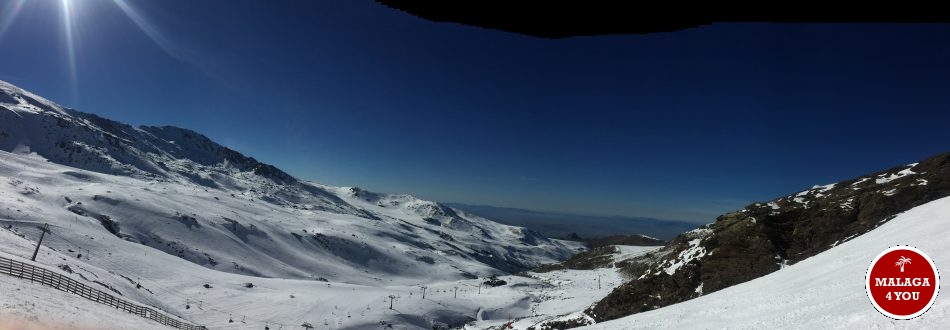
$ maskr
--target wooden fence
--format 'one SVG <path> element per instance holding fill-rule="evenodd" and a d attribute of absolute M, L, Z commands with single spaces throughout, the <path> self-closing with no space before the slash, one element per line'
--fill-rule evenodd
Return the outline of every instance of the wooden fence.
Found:
<path fill-rule="evenodd" d="M 152 308 L 128 301 L 97 289 L 56 272 L 24 262 L 13 260 L 0 256 L 0 273 L 5 274 L 49 286 L 62 291 L 79 295 L 87 299 L 155 321 L 161 324 L 179 329 L 192 330 L 207 330 L 205 326 L 194 325 L 169 316 L 165 313 Z"/>

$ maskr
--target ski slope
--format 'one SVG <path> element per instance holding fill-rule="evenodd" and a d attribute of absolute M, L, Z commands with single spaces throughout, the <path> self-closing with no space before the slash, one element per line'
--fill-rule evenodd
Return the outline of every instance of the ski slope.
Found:
<path fill-rule="evenodd" d="M 55 268 L 69 268 L 76 280 L 102 283 L 103 287 L 113 288 L 125 298 L 156 307 L 211 329 L 262 329 L 266 325 L 299 326 L 305 322 L 336 328 L 365 328 L 391 324 L 396 329 L 431 329 L 433 325 L 463 323 L 475 319 L 478 309 L 504 308 L 525 298 L 524 292 L 509 287 L 483 288 L 480 295 L 477 289 L 483 279 L 460 276 L 467 273 L 482 277 L 505 272 L 492 267 L 493 253 L 509 254 L 498 260 L 522 260 L 528 263 L 553 261 L 550 252 L 567 254 L 580 246 L 543 238 L 521 228 L 503 225 L 463 213 L 440 217 L 438 205 L 403 195 L 374 194 L 342 187 L 323 186 L 349 204 L 377 213 L 377 220 L 339 213 L 281 207 L 247 197 L 233 197 L 229 191 L 95 173 L 50 163 L 35 154 L 0 153 L 0 252 L 28 259 L 39 235 L 36 225 L 49 223 L 54 234 L 46 236 L 36 262 Z M 93 306 L 90 312 L 66 313 L 77 308 L 75 299 L 60 299 L 61 293 L 50 293 L 42 287 L 24 286 L 21 291 L 5 289 L 0 301 L 0 317 L 51 324 L 83 324 L 91 318 L 101 320 L 123 315 L 100 318 Z M 105 228 L 99 216 L 106 215 L 118 222 L 118 236 Z M 104 329 L 146 329 L 150 327 L 101 323 Z M 36 296 L 53 297 L 38 307 L 22 307 Z M 486 256 L 483 260 L 462 253 L 463 249 L 473 249 Z M 17 287 L 17 279 L 4 279 L 5 288 Z M 193 258 L 197 255 L 216 260 L 216 265 Z M 389 309 L 389 295 L 397 296 L 393 309 Z M 426 299 L 421 299 L 422 286 L 428 286 Z M 527 285 L 542 285 L 541 281 L 531 280 Z"/>
<path fill-rule="evenodd" d="M 211 329 L 261 329 L 265 326 L 295 328 L 306 322 L 322 328 L 376 328 L 382 325 L 392 325 L 393 329 L 432 329 L 433 325 L 461 324 L 475 319 L 479 310 L 506 309 L 528 299 L 520 287 L 507 286 L 477 289 L 481 280 L 435 281 L 419 281 L 418 285 L 379 284 L 374 286 L 333 282 L 255 277 L 211 270 L 161 252 L 149 251 L 148 247 L 127 243 L 129 249 L 115 249 L 111 254 L 77 257 L 54 236 L 45 240 L 36 261 L 52 269 L 71 269 L 70 277 L 95 285 L 116 289 L 125 298 L 150 305 Z M 0 286 L 4 293 L 0 298 L 0 320 L 88 326 L 98 329 L 168 329 L 162 326 L 75 296 L 0 274 Z M 0 248 L 14 252 L 3 255 L 27 259 L 35 242 L 5 229 L 0 229 Z M 540 280 L 519 278 L 524 287 L 540 288 L 548 286 Z M 96 240 L 111 240 L 108 236 L 91 236 Z M 397 296 L 389 310 L 389 295 Z M 426 286 L 426 298 L 422 298 L 422 285 Z M 100 268 L 98 263 L 106 263 L 108 267 Z M 512 276 L 503 276 L 513 283 Z"/>
<path fill-rule="evenodd" d="M 92 264 L 105 256 L 78 257 L 54 247 L 60 245 L 56 237 L 46 238 L 37 259 L 49 269 L 68 268 L 75 280 L 91 279 L 118 290 L 124 298 L 140 301 L 211 329 L 261 329 L 265 326 L 296 328 L 306 322 L 323 329 L 373 329 L 383 327 L 397 329 L 428 329 L 468 323 L 465 329 L 489 329 L 514 318 L 516 328 L 521 329 L 549 320 L 571 317 L 600 299 L 624 280 L 615 269 L 572 270 L 543 273 L 530 273 L 526 276 L 499 276 L 507 285 L 497 287 L 479 286 L 481 280 L 437 281 L 415 285 L 388 285 L 372 286 L 331 282 L 253 277 L 211 270 L 163 253 L 149 253 L 145 247 L 112 253 L 108 258 L 124 259 L 105 270 Z M 167 328 L 129 314 L 96 304 L 76 296 L 0 274 L 0 288 L 6 294 L 0 297 L 0 321 L 5 324 L 29 322 L 47 327 L 102 329 L 163 329 Z M 23 260 L 36 242 L 0 228 L 0 248 L 21 252 L 17 255 L 0 252 L 3 256 Z M 389 309 L 389 295 L 396 296 L 393 309 Z M 426 286 L 426 298 L 422 298 L 422 286 Z M 244 283 L 254 283 L 254 288 L 246 288 Z M 109 236 L 93 236 L 105 241 Z"/>
<path fill-rule="evenodd" d="M 437 204 L 403 195 L 384 195 L 390 203 L 381 206 L 347 194 L 350 188 L 326 187 L 339 194 L 338 199 L 375 215 L 371 218 L 330 211 L 307 210 L 278 206 L 238 192 L 177 183 L 149 181 L 85 171 L 49 163 L 34 155 L 17 155 L 0 151 L 0 221 L 7 225 L 48 222 L 65 237 L 89 249 L 108 252 L 133 243 L 176 256 L 207 268 L 253 276 L 304 279 L 320 279 L 363 284 L 386 283 L 412 283 L 422 280 L 449 280 L 497 274 L 566 257 L 580 245 L 547 239 L 523 228 L 502 225 L 463 212 L 440 216 L 439 212 L 448 212 Z M 115 237 L 121 244 L 80 238 L 104 235 Z"/>
<path fill-rule="evenodd" d="M 0 300 L 0 330 L 48 330 L 105 329 L 102 320 L 109 320 L 109 327 L 117 329 L 139 329 L 168 328 L 159 326 L 150 320 L 126 313 L 119 312 L 115 309 L 104 305 L 92 302 L 77 295 L 68 293 L 0 273 L 0 292 L 4 292 Z M 20 259 L 4 253 L 0 253 L 4 257 Z"/>
<path fill-rule="evenodd" d="M 525 228 L 505 225 L 409 195 L 373 193 L 356 187 L 336 187 L 302 180 L 214 142 L 196 132 L 176 127 L 135 127 L 62 106 L 0 80 L 0 228 L 0 252 L 27 259 L 40 235 L 37 226 L 48 223 L 53 233 L 45 238 L 37 262 L 62 273 L 213 329 L 251 329 L 299 327 L 305 322 L 321 328 L 359 328 L 389 326 L 398 329 L 425 329 L 474 320 L 479 309 L 501 308 L 525 298 L 522 291 L 504 287 L 477 290 L 487 276 L 509 274 L 564 259 L 583 248 L 579 243 L 550 239 Z M 92 308 L 73 314 L 75 300 L 30 285 L 0 295 L 0 318 L 58 324 L 110 319 Z M 22 304 L 48 292 L 50 300 L 38 307 Z M 149 327 L 102 322 L 97 327 L 125 329 Z M 6 287 L 17 287 L 17 280 L 4 279 Z M 422 285 L 428 288 L 426 300 L 421 298 Z M 542 285 L 541 281 L 531 280 L 524 285 Z"/>
<path fill-rule="evenodd" d="M 717 292 L 678 304 L 590 326 L 584 329 L 624 330 L 629 329 L 690 329 L 731 328 L 756 329 L 816 329 L 823 328 L 850 329 L 908 328 L 921 329 L 945 329 L 950 322 L 950 300 L 945 289 L 938 293 L 938 297 L 930 310 L 917 319 L 902 321 L 893 320 L 878 313 L 869 301 L 864 288 L 865 273 L 874 257 L 886 248 L 897 245 L 910 245 L 921 249 L 933 259 L 939 271 L 946 273 L 950 263 L 950 198 L 946 197 L 900 213 L 896 218 L 865 234 L 808 259 L 757 279 L 730 287 Z"/>
<path fill-rule="evenodd" d="M 579 244 L 549 239 L 526 228 L 504 225 L 409 195 L 372 193 L 355 187 L 336 187 L 300 180 L 276 168 L 218 144 L 196 132 L 176 127 L 137 127 L 69 109 L 0 80 L 0 219 L 44 223 L 73 229 L 63 234 L 95 235 L 104 229 L 122 240 L 145 245 L 211 269 L 251 276 L 336 281 L 361 284 L 412 283 L 421 280 L 454 280 L 515 272 L 563 259 L 576 252 Z M 90 241 L 90 249 L 112 249 Z"/>

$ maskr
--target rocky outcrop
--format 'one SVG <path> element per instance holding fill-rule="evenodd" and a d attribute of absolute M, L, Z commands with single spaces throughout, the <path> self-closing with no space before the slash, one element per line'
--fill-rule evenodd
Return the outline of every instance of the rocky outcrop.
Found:
<path fill-rule="evenodd" d="M 649 257 L 655 259 L 646 264 L 633 262 L 627 272 L 636 278 L 620 287 L 585 312 L 599 321 L 609 320 L 670 305 L 760 277 L 815 255 L 876 228 L 899 213 L 919 205 L 950 195 L 950 154 L 942 154 L 920 162 L 829 185 L 820 186 L 764 203 L 754 203 L 741 210 L 720 216 L 715 222 L 678 236 L 663 248 Z"/>
<path fill-rule="evenodd" d="M 615 246 L 605 246 L 581 252 L 562 262 L 542 265 L 532 271 L 539 272 L 548 272 L 558 270 L 566 269 L 589 270 L 593 269 L 611 267 L 614 261 L 613 256 L 619 252 Z"/>

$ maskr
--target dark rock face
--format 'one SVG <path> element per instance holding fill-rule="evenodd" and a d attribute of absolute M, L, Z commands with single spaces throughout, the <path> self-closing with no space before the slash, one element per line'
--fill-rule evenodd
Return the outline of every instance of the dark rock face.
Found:
<path fill-rule="evenodd" d="M 539 267 L 534 270 L 536 272 L 548 272 L 556 270 L 568 269 L 587 270 L 608 267 L 613 264 L 613 255 L 619 252 L 615 246 L 605 246 L 596 248 L 579 253 L 560 263 L 546 264 Z"/>
<path fill-rule="evenodd" d="M 902 212 L 922 204 L 950 195 L 950 154 L 942 154 L 920 162 L 825 186 L 820 186 L 765 203 L 755 203 L 741 210 L 720 216 L 715 222 L 676 237 L 656 254 L 646 267 L 642 264 L 632 263 L 639 268 L 627 269 L 636 279 L 619 287 L 586 312 L 597 320 L 604 321 L 666 306 L 757 278 L 815 255 L 873 229 Z"/>
<path fill-rule="evenodd" d="M 119 223 L 113 220 L 109 216 L 105 215 L 100 215 L 96 217 L 100 222 L 104 228 L 114 235 L 121 238 L 120 232 L 120 228 Z"/>
<path fill-rule="evenodd" d="M 534 326 L 528 327 L 527 330 L 558 330 L 569 329 L 589 325 L 592 323 L 588 318 L 579 317 L 565 320 L 555 321 L 546 321 Z"/>
<path fill-rule="evenodd" d="M 634 274 L 630 270 L 636 268 L 638 269 L 651 262 L 655 259 L 656 254 L 651 252 L 633 260 L 616 260 L 615 256 L 621 252 L 615 245 L 655 246 L 660 245 L 663 241 L 640 235 L 618 235 L 595 239 L 584 240 L 590 249 L 576 254 L 564 261 L 556 263 L 542 265 L 533 270 L 535 272 L 547 272 L 566 269 L 583 270 L 588 270 L 612 267 L 625 268 L 627 275 Z"/>
<path fill-rule="evenodd" d="M 496 277 L 491 277 L 483 282 L 484 285 L 491 287 L 495 287 L 502 286 L 507 284 L 507 282 Z"/>

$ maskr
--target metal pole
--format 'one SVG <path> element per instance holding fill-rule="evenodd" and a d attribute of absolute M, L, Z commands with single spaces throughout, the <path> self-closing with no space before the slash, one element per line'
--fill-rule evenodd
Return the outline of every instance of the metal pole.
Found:
<path fill-rule="evenodd" d="M 35 261 L 37 255 L 43 239 L 45 235 L 49 230 L 49 226 L 48 224 L 44 224 L 44 226 L 40 227 L 41 231 L 41 235 L 31 258 L 31 261 Z"/>

